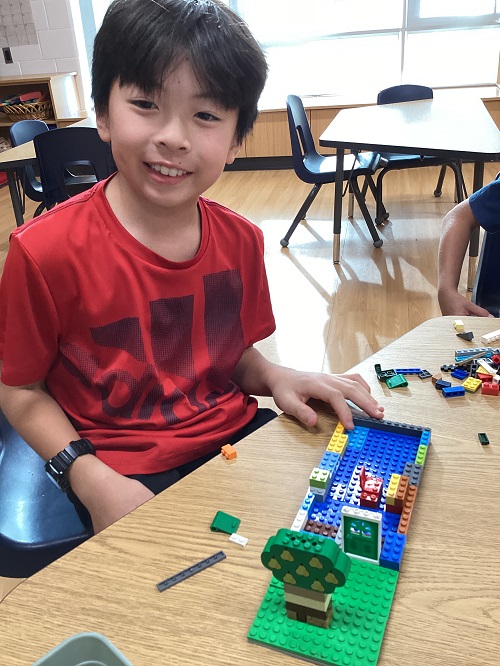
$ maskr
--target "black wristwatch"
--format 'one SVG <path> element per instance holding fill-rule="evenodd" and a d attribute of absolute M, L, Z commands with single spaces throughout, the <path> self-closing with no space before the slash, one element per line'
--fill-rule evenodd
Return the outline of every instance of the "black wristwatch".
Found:
<path fill-rule="evenodd" d="M 77 457 L 87 454 L 91 454 L 95 455 L 96 451 L 92 443 L 87 439 L 80 439 L 69 443 L 67 447 L 45 463 L 45 470 L 50 479 L 63 491 L 67 492 L 71 485 L 65 475 L 66 472 Z"/>

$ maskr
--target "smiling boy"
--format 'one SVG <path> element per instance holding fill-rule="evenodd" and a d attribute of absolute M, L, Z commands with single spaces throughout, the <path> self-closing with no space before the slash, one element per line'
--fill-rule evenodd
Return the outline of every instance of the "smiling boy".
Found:
<path fill-rule="evenodd" d="M 103 141 L 110 142 L 118 171 L 114 176 L 13 232 L 0 290 L 1 407 L 13 426 L 48 464 L 47 470 L 80 508 L 86 508 L 96 533 L 176 481 L 220 449 L 221 444 L 236 441 L 271 417 L 262 413 L 252 395 L 272 396 L 279 407 L 309 426 L 318 418 L 306 401 L 314 397 L 329 403 L 347 428 L 353 424 L 347 398 L 377 419 L 384 413 L 359 375 L 331 375 L 299 372 L 270 363 L 252 346 L 275 331 L 263 258 L 263 236 L 259 229 L 237 214 L 201 196 L 218 178 L 226 163 L 232 162 L 257 115 L 257 103 L 267 76 L 263 53 L 240 18 L 216 0 L 116 0 L 110 7 L 95 41 L 92 76 L 98 130 Z"/>

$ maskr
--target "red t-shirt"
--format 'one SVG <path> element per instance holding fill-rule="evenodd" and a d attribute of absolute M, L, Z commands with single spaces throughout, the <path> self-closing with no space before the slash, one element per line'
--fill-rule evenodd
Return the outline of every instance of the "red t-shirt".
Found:
<path fill-rule="evenodd" d="M 263 259 L 263 235 L 255 225 L 217 203 L 200 197 L 201 241 L 196 257 L 184 262 L 170 262 L 141 244 L 120 225 L 104 195 L 105 181 L 13 232 L 0 287 L 0 355 L 3 360 L 2 382 L 11 386 L 27 385 L 44 379 L 49 390 L 82 436 L 91 439 L 103 461 L 121 474 L 154 473 L 175 467 L 215 450 L 254 416 L 257 401 L 243 394 L 230 378 L 245 349 L 274 332 L 274 322 Z"/>

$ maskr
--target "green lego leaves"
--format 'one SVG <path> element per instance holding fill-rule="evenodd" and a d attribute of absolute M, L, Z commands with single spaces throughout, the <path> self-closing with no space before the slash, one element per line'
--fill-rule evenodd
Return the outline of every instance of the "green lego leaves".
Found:
<path fill-rule="evenodd" d="M 284 529 L 280 529 L 277 534 L 269 539 L 261 555 L 261 560 L 264 566 L 273 572 L 274 576 L 279 580 L 285 583 L 327 594 L 331 593 L 338 587 L 344 585 L 351 565 L 351 559 L 342 552 L 336 543 L 331 539 L 317 535 L 307 534 Z"/>

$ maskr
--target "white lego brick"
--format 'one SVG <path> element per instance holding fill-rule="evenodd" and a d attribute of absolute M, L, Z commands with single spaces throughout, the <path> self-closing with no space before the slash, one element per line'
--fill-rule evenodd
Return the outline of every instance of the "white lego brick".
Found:
<path fill-rule="evenodd" d="M 249 539 L 243 536 L 236 533 L 234 533 L 230 535 L 229 540 L 230 541 L 244 547 L 248 544 Z"/>
<path fill-rule="evenodd" d="M 486 344 L 488 344 L 499 339 L 500 339 L 500 329 L 498 329 L 488 334 L 486 334 L 481 337 L 481 341 Z"/>
<path fill-rule="evenodd" d="M 291 527 L 291 531 L 301 531 L 308 519 L 308 512 L 302 509 L 300 509 L 297 514 Z"/>
<path fill-rule="evenodd" d="M 495 375 L 498 371 L 490 365 L 487 361 L 483 359 L 478 359 L 478 363 L 485 371 L 487 373 L 491 375 Z"/>

